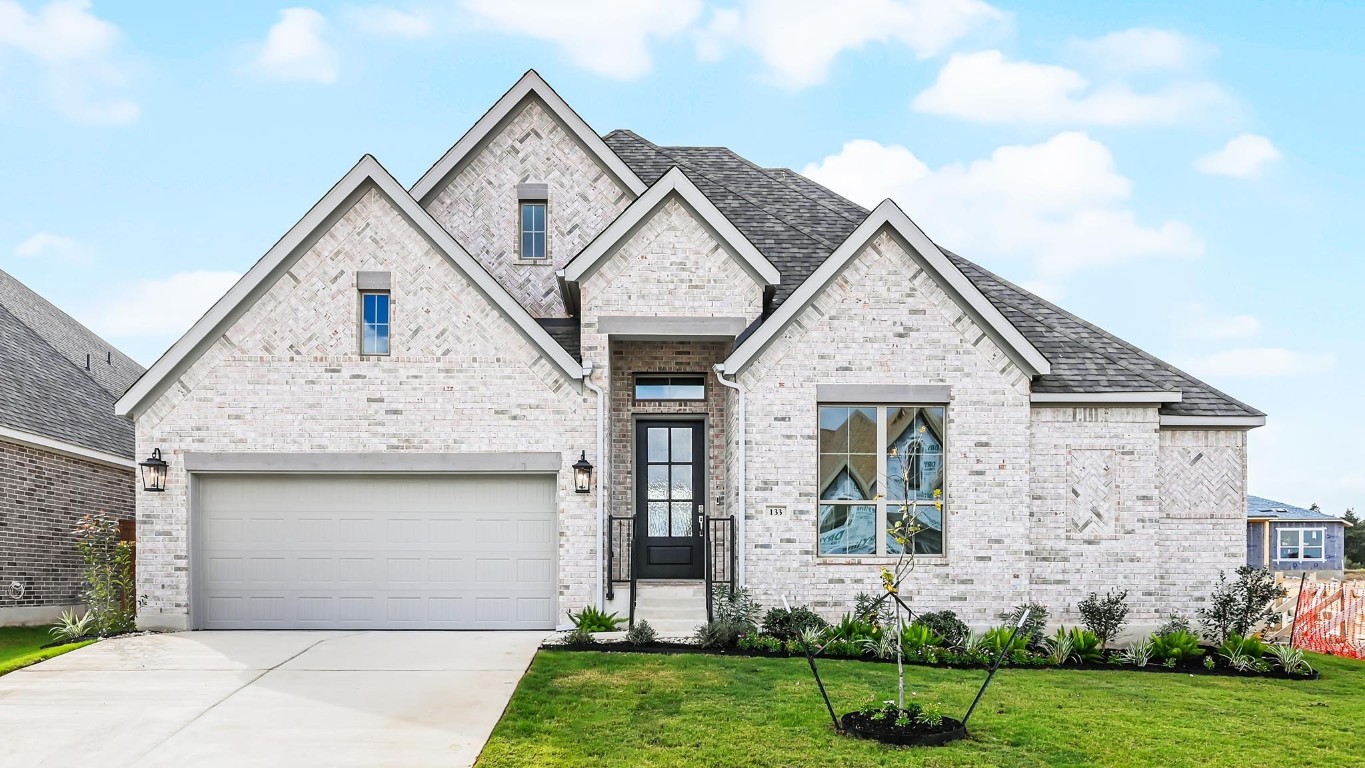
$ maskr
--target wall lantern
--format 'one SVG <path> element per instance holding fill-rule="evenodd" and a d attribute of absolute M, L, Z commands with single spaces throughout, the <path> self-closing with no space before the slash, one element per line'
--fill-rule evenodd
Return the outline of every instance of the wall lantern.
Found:
<path fill-rule="evenodd" d="M 572 466 L 574 471 L 575 491 L 580 494 L 586 494 L 590 492 L 590 488 L 593 469 L 593 465 L 586 460 L 586 452 L 582 451 L 579 459 Z"/>
<path fill-rule="evenodd" d="M 142 474 L 144 490 L 150 492 L 165 492 L 168 464 L 162 459 L 160 448 L 153 450 L 152 455 L 147 459 L 139 463 Z"/>

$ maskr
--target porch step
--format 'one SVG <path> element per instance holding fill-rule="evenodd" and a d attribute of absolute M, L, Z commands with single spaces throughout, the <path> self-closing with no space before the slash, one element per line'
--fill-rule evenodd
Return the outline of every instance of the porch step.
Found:
<path fill-rule="evenodd" d="M 706 617 L 704 583 L 697 581 L 651 581 L 637 582 L 636 621 L 647 620 L 659 636 L 675 638 L 690 637 L 698 625 L 705 623 Z"/>

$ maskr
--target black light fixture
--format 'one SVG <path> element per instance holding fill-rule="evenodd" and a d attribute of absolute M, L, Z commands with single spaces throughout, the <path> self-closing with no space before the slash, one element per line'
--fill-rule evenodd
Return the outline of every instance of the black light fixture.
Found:
<path fill-rule="evenodd" d="M 142 473 L 144 490 L 150 492 L 165 492 L 168 463 L 162 459 L 160 449 L 154 449 L 150 457 L 139 463 Z"/>
<path fill-rule="evenodd" d="M 586 460 L 586 452 L 582 451 L 579 459 L 572 466 L 574 471 L 575 491 L 580 494 L 586 494 L 590 492 L 593 465 Z"/>

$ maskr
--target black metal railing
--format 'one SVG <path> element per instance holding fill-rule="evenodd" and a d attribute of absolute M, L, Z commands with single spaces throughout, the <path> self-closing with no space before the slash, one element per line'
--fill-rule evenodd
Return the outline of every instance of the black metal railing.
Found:
<path fill-rule="evenodd" d="M 638 569 L 635 562 L 635 545 L 634 526 L 635 518 L 631 516 L 609 516 L 606 537 L 606 600 L 613 600 L 615 595 L 615 584 L 629 582 L 629 626 L 633 627 L 637 596 L 637 577 Z"/>
<path fill-rule="evenodd" d="M 707 617 L 708 622 L 714 621 L 714 585 L 719 584 L 728 584 L 729 594 L 733 595 L 737 584 L 737 551 L 735 542 L 736 530 L 736 522 L 733 516 L 725 517 L 708 517 L 704 518 L 703 539 L 703 549 L 705 561 L 705 593 Z"/>

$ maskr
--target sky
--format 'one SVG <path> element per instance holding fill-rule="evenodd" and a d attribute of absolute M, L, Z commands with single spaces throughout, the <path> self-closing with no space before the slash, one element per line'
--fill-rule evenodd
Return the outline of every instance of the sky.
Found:
<path fill-rule="evenodd" d="M 867 206 L 891 196 L 933 239 L 1268 413 L 1268 425 L 1251 433 L 1250 492 L 1334 513 L 1365 508 L 1365 411 L 1355 403 L 1365 370 L 1361 243 L 1365 241 L 1365 34 L 1365 4 L 1348 2 L 984 2 L 980 0 L 727 0 L 521 0 L 367 3 L 175 3 L 0 0 L 0 260 L 1 266 L 143 363 L 150 364 L 365 153 L 372 153 L 402 182 L 411 184 L 528 68 L 536 68 L 599 133 L 626 127 L 659 144 L 724 145 L 765 166 L 793 168 Z"/>

